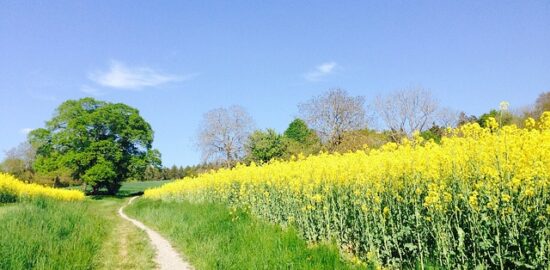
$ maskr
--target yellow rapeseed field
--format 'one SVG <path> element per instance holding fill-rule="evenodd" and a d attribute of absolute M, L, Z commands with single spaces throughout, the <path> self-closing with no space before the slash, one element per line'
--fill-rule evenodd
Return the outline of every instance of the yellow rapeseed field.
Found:
<path fill-rule="evenodd" d="M 310 243 L 335 240 L 344 252 L 356 262 L 392 268 L 438 266 L 450 269 L 483 267 L 507 269 L 512 268 L 543 268 L 550 264 L 550 203 L 549 189 L 550 179 L 550 112 L 545 112 L 538 122 L 528 118 L 525 129 L 512 126 L 500 127 L 495 119 L 490 118 L 486 129 L 476 124 L 468 124 L 455 129 L 449 129 L 440 144 L 424 140 L 417 134 L 411 139 L 398 144 L 390 143 L 380 148 L 341 154 L 323 154 L 306 157 L 301 156 L 289 161 L 274 161 L 262 166 L 253 165 L 219 170 L 167 184 L 159 188 L 145 191 L 145 197 L 150 199 L 202 201 L 219 201 L 227 203 L 232 207 L 241 207 L 262 218 L 274 223 L 295 226 Z"/>
<path fill-rule="evenodd" d="M 0 173 L 0 202 L 14 201 L 20 199 L 43 197 L 66 201 L 78 201 L 84 199 L 84 195 L 81 191 L 73 190 L 65 190 L 47 187 L 36 184 L 28 184 L 21 181 L 8 174 Z"/>

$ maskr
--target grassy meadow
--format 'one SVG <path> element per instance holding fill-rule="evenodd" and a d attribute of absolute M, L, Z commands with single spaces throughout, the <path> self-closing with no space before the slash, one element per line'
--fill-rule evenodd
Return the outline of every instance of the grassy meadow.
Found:
<path fill-rule="evenodd" d="M 127 208 L 126 212 L 131 216 L 142 221 L 147 225 L 165 235 L 181 253 L 185 255 L 192 265 L 197 269 L 360 269 L 364 267 L 355 266 L 341 258 L 337 246 L 332 243 L 324 243 L 311 246 L 292 228 L 284 228 L 259 220 L 245 211 L 239 210 L 230 211 L 225 205 L 208 203 L 196 204 L 185 202 L 162 202 L 143 199 L 139 199 Z"/>
<path fill-rule="evenodd" d="M 103 241 L 102 246 L 94 261 L 95 269 L 155 269 L 156 266 L 153 260 L 154 254 L 154 250 L 150 243 L 146 233 L 139 229 L 129 222 L 122 219 L 116 214 L 119 208 L 129 200 L 129 198 L 123 197 L 111 197 L 106 196 L 102 197 L 96 197 L 88 202 L 105 220 L 109 227 L 107 234 Z"/>
<path fill-rule="evenodd" d="M 0 269 L 60 269 L 85 269 L 155 269 L 154 251 L 145 233 L 126 221 L 117 216 L 117 210 L 128 201 L 131 196 L 142 193 L 145 189 L 158 187 L 171 181 L 125 182 L 116 196 L 88 196 L 83 201 L 67 202 L 43 198 L 0 204 L 0 229 L 4 232 L 0 238 Z M 299 236 L 294 228 L 283 228 L 260 220 L 241 210 L 231 211 L 223 204 L 194 204 L 182 202 L 165 203 L 140 199 L 126 209 L 128 215 L 143 221 L 169 239 L 181 253 L 185 255 L 196 269 L 347 269 L 358 269 L 362 268 L 341 257 L 335 243 L 325 243 L 312 246 Z"/>
<path fill-rule="evenodd" d="M 154 251 L 145 233 L 126 221 L 119 218 L 116 212 L 121 205 L 127 202 L 127 198 L 106 197 L 98 199 L 88 199 L 82 202 L 61 202 L 46 199 L 16 203 L 0 205 L 0 255 L 0 269 L 156 269 L 153 261 Z"/>
<path fill-rule="evenodd" d="M 30 202 L 23 202 L 16 205 L 0 206 L 0 255 L 0 269 L 90 269 L 95 266 L 96 258 L 100 251 L 110 228 L 104 217 L 94 212 L 87 203 L 75 202 L 62 202 L 46 199 L 40 199 Z"/>
<path fill-rule="evenodd" d="M 17 202 L 0 204 L 0 238 L 0 269 L 156 269 L 153 259 L 154 251 L 146 234 L 129 222 L 121 219 L 117 214 L 117 210 L 130 199 L 124 195 L 142 192 L 146 188 L 161 185 L 154 180 L 150 182 L 125 183 L 117 196 L 100 196 L 88 197 L 81 201 L 65 202 L 50 198 L 22 199 Z"/>

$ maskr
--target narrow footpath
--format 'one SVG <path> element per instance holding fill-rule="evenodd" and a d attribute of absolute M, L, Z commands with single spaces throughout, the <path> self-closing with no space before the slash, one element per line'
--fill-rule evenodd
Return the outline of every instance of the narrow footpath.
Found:
<path fill-rule="evenodd" d="M 189 270 L 193 269 L 189 263 L 185 262 L 182 258 L 172 247 L 170 243 L 157 232 L 149 228 L 139 221 L 138 221 L 127 216 L 123 211 L 123 210 L 127 205 L 131 204 L 133 200 L 138 197 L 134 197 L 129 200 L 128 204 L 121 207 L 118 212 L 121 217 L 131 222 L 136 226 L 141 229 L 145 231 L 149 237 L 156 251 L 156 255 L 155 259 L 159 269 L 164 270 Z"/>

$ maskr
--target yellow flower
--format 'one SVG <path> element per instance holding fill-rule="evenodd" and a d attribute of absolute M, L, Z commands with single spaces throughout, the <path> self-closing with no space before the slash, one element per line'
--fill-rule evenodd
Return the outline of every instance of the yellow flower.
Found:
<path fill-rule="evenodd" d="M 64 201 L 79 201 L 84 199 L 84 193 L 80 191 L 76 190 L 68 190 L 52 188 L 43 186 L 36 184 L 28 184 L 23 182 L 8 174 L 0 173 L 0 204 L 3 196 L 11 196 L 18 199 L 25 198 L 29 198 L 44 197 L 51 198 Z"/>
<path fill-rule="evenodd" d="M 144 197 L 159 200 L 185 200 L 193 202 L 225 202 L 229 205 L 246 209 L 262 218 L 274 223 L 296 220 L 295 224 L 310 241 L 322 241 L 338 235 L 347 235 L 348 232 L 335 231 L 353 226 L 354 237 L 338 241 L 350 241 L 349 246 L 359 247 L 363 244 L 365 234 L 375 234 L 368 237 L 385 237 L 374 232 L 380 229 L 380 216 L 401 215 L 395 219 L 415 223 L 419 221 L 431 222 L 430 226 L 425 226 L 423 233 L 433 233 L 432 229 L 454 224 L 457 213 L 484 226 L 480 219 L 524 217 L 534 221 L 543 216 L 547 220 L 550 215 L 549 196 L 550 180 L 550 112 L 545 112 L 538 121 L 528 118 L 524 129 L 513 125 L 500 128 L 494 117 L 487 120 L 487 127 L 482 127 L 477 123 L 467 124 L 447 131 L 440 143 L 424 142 L 417 132 L 412 139 L 405 139 L 400 143 L 388 143 L 380 148 L 341 154 L 325 152 L 307 157 L 300 155 L 287 161 L 278 160 L 261 165 L 239 165 L 231 169 L 222 169 L 175 181 L 158 188 L 145 191 Z M 389 261 L 384 253 L 374 248 L 357 255 L 364 259 L 370 254 L 379 254 L 381 260 Z M 3 187 L 0 181 L 0 195 Z"/>
<path fill-rule="evenodd" d="M 498 129 L 499 125 L 495 118 L 494 117 L 490 117 L 486 120 L 485 125 L 486 126 L 491 130 L 495 130 Z"/>
<path fill-rule="evenodd" d="M 524 121 L 524 123 L 525 127 L 530 130 L 535 128 L 536 124 L 535 120 L 533 118 L 529 117 Z"/>
<path fill-rule="evenodd" d="M 322 202 L 323 199 L 322 195 L 319 194 L 316 194 L 310 198 L 316 203 L 318 203 Z"/>

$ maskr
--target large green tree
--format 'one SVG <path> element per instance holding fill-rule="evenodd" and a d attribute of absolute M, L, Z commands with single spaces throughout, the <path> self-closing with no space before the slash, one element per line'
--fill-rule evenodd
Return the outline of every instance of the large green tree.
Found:
<path fill-rule="evenodd" d="M 138 110 L 122 103 L 112 103 L 96 100 L 92 98 L 85 98 L 77 100 L 69 100 L 63 103 L 57 108 L 53 118 L 47 122 L 45 128 L 36 129 L 29 134 L 29 140 L 37 149 L 37 154 L 34 166 L 36 171 L 54 178 L 68 171 L 73 179 L 80 180 L 86 185 L 91 185 L 95 194 L 102 188 L 106 188 L 110 194 L 116 193 L 120 187 L 122 181 L 129 179 L 142 179 L 146 168 L 151 165 L 160 167 L 160 152 L 152 149 L 153 131 L 151 127 L 139 114 Z"/>

